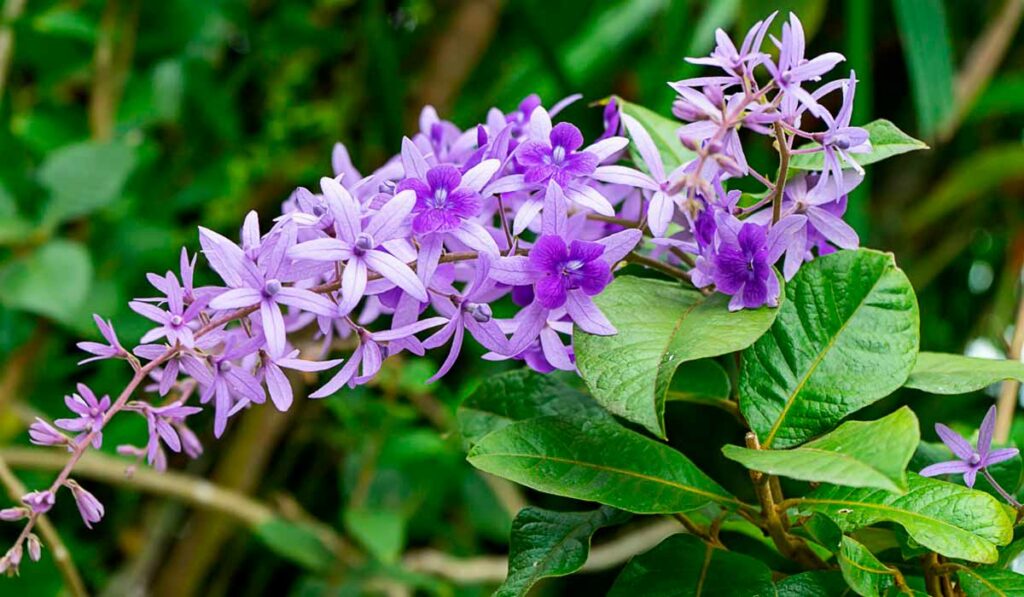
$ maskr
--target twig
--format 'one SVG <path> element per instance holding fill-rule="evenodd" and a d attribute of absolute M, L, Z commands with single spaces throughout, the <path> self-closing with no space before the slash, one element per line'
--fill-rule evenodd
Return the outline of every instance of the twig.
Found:
<path fill-rule="evenodd" d="M 109 140 L 113 135 L 117 113 L 134 50 L 136 34 L 136 23 L 139 12 L 139 0 L 130 0 L 131 5 L 125 18 L 121 20 L 121 8 L 118 0 L 108 0 L 100 20 L 99 33 L 94 54 L 94 74 L 89 107 L 89 120 L 93 138 L 102 141 Z"/>
<path fill-rule="evenodd" d="M 1003 381 L 997 403 L 997 416 L 995 428 L 993 434 L 993 440 L 998 444 L 1002 444 L 1008 441 L 1019 394 L 1020 382 L 1013 379 Z M 1007 358 L 1019 362 L 1024 344 L 1024 289 L 1021 289 L 1013 336 Z"/>
<path fill-rule="evenodd" d="M 661 272 L 675 278 L 692 284 L 691 278 L 689 273 L 679 268 L 653 258 L 634 253 L 630 253 L 625 257 L 625 261 L 641 265 Z"/>
<path fill-rule="evenodd" d="M 712 406 L 732 415 L 740 424 L 746 426 L 746 422 L 742 416 L 735 401 L 728 399 L 696 399 L 686 392 L 670 390 L 666 395 L 667 399 L 695 404 Z"/>
<path fill-rule="evenodd" d="M 45 546 L 51 553 L 55 564 L 68 590 L 75 596 L 87 596 L 88 592 L 69 551 L 52 524 L 44 514 L 39 519 L 37 524 Z M 12 500 L 19 502 L 21 497 L 26 494 L 27 489 L 10 469 L 5 459 L 0 454 L 0 480 Z"/>
<path fill-rule="evenodd" d="M 772 224 L 778 222 L 781 216 L 781 209 L 782 199 L 787 178 L 790 157 L 788 141 L 787 141 L 781 124 L 776 122 L 774 126 L 776 140 L 780 157 L 779 173 L 771 193 L 772 211 Z"/>
<path fill-rule="evenodd" d="M 23 12 L 27 0 L 7 0 L 0 18 L 0 104 L 2 99 L 7 77 L 12 60 L 14 48 L 14 38 L 13 25 Z"/>

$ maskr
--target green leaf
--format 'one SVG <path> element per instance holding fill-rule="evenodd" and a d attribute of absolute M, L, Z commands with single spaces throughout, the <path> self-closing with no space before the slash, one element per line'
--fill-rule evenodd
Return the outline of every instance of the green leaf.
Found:
<path fill-rule="evenodd" d="M 894 0 L 893 4 L 895 16 L 912 85 L 911 89 L 922 134 L 927 138 L 932 137 L 941 125 L 954 111 L 953 86 L 953 60 L 946 22 L 945 12 L 942 0 Z"/>
<path fill-rule="evenodd" d="M 606 75 L 608 67 L 612 61 L 620 56 L 619 52 L 626 51 L 635 40 L 642 38 L 668 4 L 668 0 L 630 0 L 626 2 L 605 2 L 598 4 L 599 10 L 583 23 L 575 23 L 577 33 L 561 52 L 563 68 L 574 82 L 590 82 L 597 75 Z"/>
<path fill-rule="evenodd" d="M 725 456 L 742 464 L 750 469 L 811 482 L 822 482 L 851 487 L 875 488 L 895 492 L 906 491 L 905 470 L 920 440 L 918 420 L 911 410 L 905 406 L 890 415 L 873 422 L 848 421 L 830 433 L 798 447 L 787 450 L 755 450 L 727 444 L 722 450 Z"/>
<path fill-rule="evenodd" d="M 346 531 L 374 557 L 382 562 L 390 564 L 396 563 L 405 545 L 406 537 L 406 518 L 402 513 L 386 509 L 364 508 L 347 508 L 343 514 Z"/>
<path fill-rule="evenodd" d="M 662 159 L 666 172 L 671 172 L 682 164 L 690 161 L 696 157 L 695 153 L 683 146 L 677 135 L 677 130 L 683 125 L 680 121 L 662 115 L 642 106 L 626 101 L 619 97 L 614 97 L 622 112 L 636 119 L 649 133 Z M 633 156 L 634 162 L 643 167 L 643 163 L 637 154 Z M 635 146 L 631 144 L 631 150 Z"/>
<path fill-rule="evenodd" d="M 671 513 L 689 511 L 713 502 L 729 507 L 736 507 L 742 504 L 696 467 L 687 457 L 671 448 L 612 422 L 549 417 L 542 417 L 512 424 L 486 435 L 469 451 L 468 460 L 475 467 L 543 492 L 605 504 L 636 513 Z"/>
<path fill-rule="evenodd" d="M 837 558 L 844 580 L 856 593 L 865 597 L 877 597 L 894 584 L 895 571 L 882 563 L 865 546 L 848 536 L 843 536 Z"/>
<path fill-rule="evenodd" d="M 776 583 L 776 597 L 846 597 L 849 591 L 847 584 L 840 573 L 835 571 L 811 571 L 790 576 Z"/>
<path fill-rule="evenodd" d="M 1024 576 L 1010 570 L 991 567 L 968 568 L 964 566 L 957 571 L 961 589 L 966 593 L 967 597 L 1024 597 Z"/>
<path fill-rule="evenodd" d="M 275 517 L 252 528 L 254 533 L 268 548 L 276 553 L 313 571 L 322 571 L 330 567 L 335 560 L 334 556 L 320 539 L 315 530 L 306 525 Z"/>
<path fill-rule="evenodd" d="M 676 368 L 684 362 L 730 353 L 747 347 L 767 330 L 779 310 L 767 308 L 729 312 L 727 305 L 729 297 L 719 294 L 708 296 L 671 282 L 626 276 L 617 278 L 595 301 L 619 332 L 614 336 L 595 336 L 580 332 L 574 338 L 577 364 L 595 399 L 609 411 L 641 425 L 659 437 L 665 437 L 663 417 L 665 399 Z"/>
<path fill-rule="evenodd" d="M 801 499 L 799 508 L 805 512 L 820 512 L 829 516 L 846 532 L 877 523 L 888 521 L 901 525 L 915 541 L 945 556 L 983 563 L 995 562 L 998 556 L 996 545 L 1006 545 L 1012 538 L 1012 521 L 1001 504 L 989 494 L 911 473 L 908 476 L 908 493 L 901 495 L 881 490 L 848 488 L 837 486 L 824 486 Z"/>
<path fill-rule="evenodd" d="M 458 408 L 457 419 L 461 433 L 470 445 L 474 444 L 487 434 L 515 422 L 548 415 L 578 416 L 592 419 L 605 418 L 610 420 L 611 416 L 587 395 L 566 385 L 555 377 L 525 369 L 503 373 L 486 379 Z"/>
<path fill-rule="evenodd" d="M 994 383 L 1007 379 L 1015 379 L 1024 382 L 1024 362 L 1005 360 L 985 359 L 952 354 L 921 352 L 905 386 L 936 394 L 964 394 L 982 389 Z"/>
<path fill-rule="evenodd" d="M 853 159 L 860 165 L 869 165 L 897 155 L 929 148 L 927 144 L 908 135 L 899 129 L 894 123 L 884 119 L 878 119 L 863 126 L 867 130 L 872 146 L 870 152 L 852 154 Z M 790 168 L 796 170 L 802 170 L 821 171 L 824 166 L 824 155 L 820 153 L 800 154 L 791 157 Z M 798 149 L 807 149 L 821 146 L 817 143 L 808 143 Z"/>
<path fill-rule="evenodd" d="M 27 256 L 19 258 L 5 265 L 0 272 L 0 300 L 7 306 L 45 316 L 67 324 L 77 315 L 90 290 L 92 279 L 92 264 L 86 248 L 80 244 L 58 239 L 41 246 Z"/>
<path fill-rule="evenodd" d="M 667 400 L 690 402 L 700 404 L 716 403 L 730 399 L 731 384 L 728 374 L 722 366 L 712 359 L 708 358 L 684 363 L 678 368 L 671 383 L 667 396 Z"/>
<path fill-rule="evenodd" d="M 683 597 L 709 595 L 720 597 L 747 597 L 760 594 L 771 594 L 772 588 L 771 572 L 763 562 L 749 556 L 711 547 L 693 535 L 677 534 L 667 538 L 650 551 L 633 557 L 619 575 L 609 592 L 608 597 L 659 597 L 664 596 Z"/>
<path fill-rule="evenodd" d="M 557 512 L 528 506 L 518 513 L 512 525 L 508 570 L 508 577 L 493 595 L 501 597 L 525 596 L 533 585 L 542 578 L 568 575 L 580 569 L 588 559 L 591 537 L 599 528 L 620 524 L 628 520 L 629 516 L 621 511 L 606 507 L 587 512 Z"/>
<path fill-rule="evenodd" d="M 41 185 L 49 191 L 50 199 L 46 209 L 46 221 L 58 222 L 87 214 L 111 204 L 120 196 L 124 185 L 137 163 L 135 148 L 119 142 L 99 143 L 90 141 L 63 147 L 49 154 L 39 169 L 38 178 Z"/>
<path fill-rule="evenodd" d="M 903 385 L 913 367 L 919 344 L 919 315 L 916 297 L 907 276 L 896 266 L 892 255 L 864 249 L 826 255 L 806 264 L 786 287 L 787 297 L 771 330 L 743 353 L 740 381 L 740 409 L 765 448 L 792 447 L 830 429 L 845 416 L 884 397 Z"/>

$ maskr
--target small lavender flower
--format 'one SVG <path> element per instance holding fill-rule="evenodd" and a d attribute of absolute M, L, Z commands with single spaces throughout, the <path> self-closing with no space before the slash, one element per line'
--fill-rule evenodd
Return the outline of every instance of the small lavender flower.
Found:
<path fill-rule="evenodd" d="M 29 517 L 29 509 L 22 507 L 11 507 L 0 510 L 0 520 L 10 522 L 17 521 Z"/>
<path fill-rule="evenodd" d="M 78 365 L 100 360 L 114 358 L 123 358 L 128 356 L 128 352 L 120 343 L 111 322 L 103 320 L 99 315 L 94 314 L 93 318 L 96 325 L 107 344 L 88 341 L 80 342 L 76 345 L 80 350 L 95 355 L 95 356 L 79 361 Z"/>
<path fill-rule="evenodd" d="M 38 416 L 35 421 L 29 426 L 30 442 L 36 445 L 47 446 L 70 445 L 71 439 Z"/>
<path fill-rule="evenodd" d="M 826 112 L 808 92 L 801 87 L 803 82 L 817 80 L 846 58 L 837 52 L 830 52 L 809 60 L 805 58 L 805 38 L 802 24 L 797 16 L 791 13 L 789 22 L 783 25 L 781 42 L 772 38 L 780 52 L 778 66 L 769 60 L 765 64 L 777 85 L 784 93 L 781 109 L 784 115 L 788 117 L 795 116 L 798 104 L 802 104 L 814 114 L 822 117 Z"/>
<path fill-rule="evenodd" d="M 765 36 L 777 12 L 773 12 L 769 17 L 754 24 L 746 35 L 738 50 L 726 32 L 720 28 L 715 31 L 716 47 L 708 58 L 686 58 L 687 62 L 698 65 L 715 66 L 726 72 L 729 76 L 719 77 L 705 77 L 690 81 L 691 84 L 702 86 L 707 84 L 730 85 L 742 84 L 744 78 L 749 77 L 756 66 L 766 60 L 768 56 L 760 51 Z"/>
<path fill-rule="evenodd" d="M 577 127 L 571 124 L 562 122 L 552 127 L 547 141 L 531 140 L 520 145 L 516 153 L 516 159 L 525 168 L 524 181 L 530 184 L 546 184 L 548 180 L 554 180 L 559 186 L 566 187 L 571 179 L 591 175 L 599 163 L 598 156 L 585 151 L 578 153 L 584 142 L 583 136 Z"/>
<path fill-rule="evenodd" d="M 973 487 L 978 473 L 982 472 L 995 487 L 1001 490 L 985 469 L 990 466 L 1014 458 L 1020 451 L 1016 448 L 990 449 L 996 420 L 996 406 L 991 406 L 979 429 L 977 447 L 973 447 L 965 438 L 943 424 L 937 423 L 934 428 L 942 441 L 958 459 L 928 466 L 921 470 L 920 474 L 927 477 L 948 474 L 963 474 L 965 484 L 969 487 Z"/>
<path fill-rule="evenodd" d="M 76 505 L 87 528 L 92 528 L 92 524 L 100 522 L 105 513 L 104 506 L 89 492 L 80 486 L 76 481 L 69 479 L 64 483 L 72 492 Z"/>
<path fill-rule="evenodd" d="M 46 491 L 33 491 L 25 495 L 21 498 L 23 503 L 30 508 L 34 514 L 43 514 L 49 511 L 53 506 L 55 502 L 55 494 L 47 489 Z"/>
<path fill-rule="evenodd" d="M 129 307 L 135 312 L 161 325 L 146 333 L 139 341 L 146 343 L 152 342 L 165 337 L 172 345 L 179 344 L 186 348 L 194 348 L 194 339 L 192 325 L 206 305 L 205 301 L 195 301 L 185 307 L 183 288 L 174 274 L 168 270 L 159 287 L 166 295 L 168 310 L 165 311 L 147 302 L 138 300 L 129 302 Z"/>
<path fill-rule="evenodd" d="M 31 560 L 35 562 L 39 561 L 41 557 L 41 552 L 42 546 L 38 537 L 34 533 L 30 533 L 27 538 L 27 550 Z"/>
<path fill-rule="evenodd" d="M 110 408 L 111 402 L 109 396 L 104 395 L 101 399 L 97 399 L 93 391 L 83 384 L 79 383 L 77 387 L 78 392 L 65 397 L 65 403 L 70 410 L 79 416 L 73 419 L 58 419 L 54 422 L 57 427 L 66 431 L 81 432 L 76 441 L 94 431 L 96 432 L 92 442 L 93 447 L 97 449 L 102 445 L 102 434 L 99 430 L 103 427 L 106 411 Z"/>

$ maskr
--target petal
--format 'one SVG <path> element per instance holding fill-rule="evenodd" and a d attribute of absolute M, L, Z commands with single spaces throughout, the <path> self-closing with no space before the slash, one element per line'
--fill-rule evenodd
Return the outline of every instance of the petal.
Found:
<path fill-rule="evenodd" d="M 499 249 L 492 235 L 481 225 L 472 221 L 466 220 L 461 223 L 460 228 L 450 231 L 450 234 L 463 243 L 473 249 L 482 252 L 487 253 L 496 257 L 499 255 Z"/>
<path fill-rule="evenodd" d="M 568 371 L 574 371 L 576 367 L 569 358 L 565 347 L 558 336 L 557 332 L 550 328 L 546 327 L 540 331 L 541 347 L 545 357 L 550 364 L 558 369 Z"/>
<path fill-rule="evenodd" d="M 969 442 L 960 435 L 945 425 L 938 422 L 935 426 L 936 432 L 942 440 L 958 458 L 965 460 L 969 459 L 975 452 Z"/>
<path fill-rule="evenodd" d="M 971 468 L 969 464 L 959 460 L 955 460 L 934 464 L 926 467 L 919 472 L 920 476 L 928 477 L 949 474 L 955 474 L 964 473 Z"/>
<path fill-rule="evenodd" d="M 568 201 L 561 187 L 553 181 L 549 181 L 545 193 L 543 205 L 544 213 L 542 220 L 542 234 L 547 235 L 565 236 L 567 233 L 567 206 Z"/>
<path fill-rule="evenodd" d="M 596 241 L 597 243 L 605 246 L 605 250 L 601 256 L 602 260 L 610 265 L 614 265 L 621 260 L 637 246 L 643 236 L 642 232 L 637 229 L 634 228 L 621 231 Z"/>
<path fill-rule="evenodd" d="M 649 228 L 655 237 L 663 237 L 667 231 L 675 212 L 675 204 L 668 197 L 665 193 L 659 190 L 655 192 L 648 207 L 647 219 Z"/>
<path fill-rule="evenodd" d="M 363 255 L 367 265 L 403 290 L 421 301 L 427 301 L 428 297 L 424 285 L 410 267 L 393 256 L 382 251 L 372 250 Z"/>
<path fill-rule="evenodd" d="M 554 126 L 549 135 L 550 142 L 553 147 L 561 147 L 565 149 L 567 154 L 582 147 L 584 140 L 582 134 L 578 128 L 570 123 L 566 122 L 561 122 Z"/>
<path fill-rule="evenodd" d="M 569 291 L 565 305 L 566 309 L 576 326 L 586 332 L 597 335 L 611 335 L 618 333 L 616 329 L 594 303 L 592 299 L 581 291 Z"/>
<path fill-rule="evenodd" d="M 426 180 L 427 174 L 429 167 L 423 155 L 415 145 L 408 137 L 404 137 L 402 142 L 401 155 L 401 159 L 406 178 L 416 178 L 422 180 Z"/>
<path fill-rule="evenodd" d="M 260 303 L 260 309 L 262 325 L 266 339 L 271 355 L 275 357 L 283 354 L 286 343 L 286 334 L 284 321 L 280 308 L 275 302 L 269 300 L 265 300 Z"/>
<path fill-rule="evenodd" d="M 859 244 L 859 238 L 857 232 L 843 220 L 824 209 L 816 206 L 809 206 L 806 212 L 807 218 L 814 227 L 831 242 L 842 249 L 855 249 Z"/>
<path fill-rule="evenodd" d="M 589 146 L 584 152 L 597 156 L 599 162 L 604 161 L 626 147 L 630 141 L 627 138 L 619 136 L 612 136 L 596 142 Z"/>
<path fill-rule="evenodd" d="M 334 220 L 334 224 L 338 238 L 350 245 L 354 243 L 362 228 L 361 224 L 362 208 L 358 201 L 334 178 L 324 177 L 320 180 L 323 193 Z"/>
<path fill-rule="evenodd" d="M 490 278 L 500 283 L 515 286 L 520 286 L 531 285 L 538 279 L 538 275 L 531 267 L 528 258 L 524 256 L 512 256 L 501 258 L 491 264 Z"/>
<path fill-rule="evenodd" d="M 293 392 L 290 384 L 287 378 L 279 367 L 271 362 L 264 370 L 266 385 L 273 403 L 278 410 L 282 412 L 287 411 L 290 407 L 293 401 Z"/>
<path fill-rule="evenodd" d="M 579 184 L 572 184 L 566 191 L 566 196 L 569 200 L 574 202 L 585 208 L 590 209 L 599 214 L 611 217 L 615 217 L 615 211 L 609 200 L 596 189 L 587 185 Z"/>
<path fill-rule="evenodd" d="M 337 312 L 337 308 L 330 300 L 323 295 L 308 290 L 292 287 L 283 287 L 274 297 L 276 302 L 298 308 L 304 311 L 324 316 L 334 316 Z"/>
<path fill-rule="evenodd" d="M 542 306 L 539 302 L 535 301 L 521 311 L 516 317 L 515 322 L 517 326 L 509 342 L 509 356 L 514 356 L 519 354 L 533 343 L 538 337 L 545 324 L 550 311 Z"/>
<path fill-rule="evenodd" d="M 593 178 L 602 182 L 618 184 L 655 191 L 660 189 L 658 183 L 648 175 L 629 167 L 616 165 L 609 165 L 596 168 L 593 174 Z"/>
<path fill-rule="evenodd" d="M 464 337 L 464 327 L 458 324 L 455 329 L 450 350 L 445 360 L 438 371 L 426 381 L 429 383 L 433 383 L 449 372 L 454 365 L 460 353 Z"/>
<path fill-rule="evenodd" d="M 209 302 L 209 307 L 216 310 L 223 310 L 243 308 L 258 304 L 261 300 L 261 292 L 252 288 L 235 288 L 227 291 L 219 295 Z"/>
<path fill-rule="evenodd" d="M 335 238 L 319 238 L 294 245 L 288 251 L 288 256 L 295 260 L 325 261 L 329 262 L 346 260 L 350 258 L 352 253 L 349 245 Z"/>
<path fill-rule="evenodd" d="M 356 372 L 358 367 L 362 360 L 362 356 L 363 350 L 360 345 L 345 364 L 331 380 L 326 384 L 308 397 L 313 399 L 322 398 L 332 395 L 349 382 Z"/>
<path fill-rule="evenodd" d="M 342 274 L 341 289 L 342 301 L 339 306 L 338 315 L 346 315 L 351 312 L 363 297 L 365 293 L 367 281 L 367 264 L 361 259 L 353 259 L 347 263 Z"/>
<path fill-rule="evenodd" d="M 498 170 L 501 164 L 499 160 L 495 159 L 489 159 L 481 162 L 465 173 L 462 178 L 462 187 L 479 193 L 491 179 Z"/>
<path fill-rule="evenodd" d="M 400 232 L 405 224 L 407 217 L 411 214 L 416 202 L 416 194 L 411 190 L 398 193 L 383 205 L 375 215 L 369 219 L 364 231 L 371 236 L 378 245 L 401 236 Z"/>
<path fill-rule="evenodd" d="M 987 412 L 979 429 L 979 435 L 977 445 L 977 451 L 983 458 L 987 455 L 991 446 L 996 420 L 997 409 L 993 404 Z"/>
<path fill-rule="evenodd" d="M 984 466 L 989 466 L 1014 458 L 1019 454 L 1019 450 L 1016 448 L 1004 448 L 991 451 L 984 457 Z"/>
<path fill-rule="evenodd" d="M 656 181 L 665 181 L 665 171 L 663 162 L 650 134 L 635 118 L 623 112 L 621 118 L 634 144 L 635 148 L 646 165 L 648 170 Z"/>
<path fill-rule="evenodd" d="M 530 225 L 545 206 L 543 202 L 535 200 L 528 200 L 522 204 L 516 212 L 512 226 L 512 233 L 515 237 L 521 235 Z"/>

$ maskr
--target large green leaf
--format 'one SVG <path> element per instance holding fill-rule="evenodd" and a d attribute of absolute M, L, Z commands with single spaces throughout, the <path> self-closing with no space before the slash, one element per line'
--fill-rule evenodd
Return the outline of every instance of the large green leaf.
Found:
<path fill-rule="evenodd" d="M 66 323 L 72 323 L 88 295 L 92 282 L 92 264 L 86 248 L 78 243 L 58 239 L 45 244 L 26 256 L 8 263 L 0 272 L 0 300 L 8 306 L 45 316 Z"/>
<path fill-rule="evenodd" d="M 919 317 L 916 296 L 905 274 L 896 266 L 892 255 L 864 249 L 825 255 L 804 266 L 786 287 L 787 297 L 771 330 L 743 353 L 740 381 L 740 409 L 765 448 L 794 446 L 830 429 L 845 416 L 888 395 L 904 384 L 915 362 L 919 340 Z"/>
<path fill-rule="evenodd" d="M 946 23 L 945 11 L 942 0 L 894 0 L 893 4 L 897 27 L 900 35 L 912 85 L 911 89 L 922 134 L 926 137 L 932 137 L 939 127 L 952 113 L 954 108 L 953 89 L 953 56 Z"/>
<path fill-rule="evenodd" d="M 730 312 L 727 307 L 728 297 L 718 294 L 708 296 L 671 282 L 625 276 L 617 279 L 600 295 L 595 298 L 597 304 L 619 331 L 615 336 L 595 336 L 580 332 L 574 338 L 577 364 L 596 400 L 609 411 L 641 425 L 661 438 L 665 436 L 663 417 L 664 404 L 676 367 L 685 362 L 732 352 L 746 348 L 768 329 L 779 310 L 766 308 Z"/>
<path fill-rule="evenodd" d="M 844 580 L 856 593 L 865 597 L 878 597 L 893 584 L 897 572 L 883 564 L 865 546 L 848 536 L 843 536 L 837 558 Z"/>
<path fill-rule="evenodd" d="M 717 404 L 730 399 L 731 383 L 728 374 L 722 366 L 712 359 L 708 358 L 684 363 L 678 367 L 667 394 L 667 399 L 671 401 L 678 401 L 702 404 Z"/>
<path fill-rule="evenodd" d="M 741 503 L 703 473 L 684 455 L 665 445 L 609 421 L 586 421 L 575 418 L 541 417 L 512 424 L 486 435 L 473 447 L 468 456 L 469 462 L 477 468 L 544 492 L 601 503 L 637 513 L 672 513 L 692 510 L 714 502 L 733 508 Z"/>
<path fill-rule="evenodd" d="M 919 442 L 920 436 L 917 418 L 907 406 L 879 420 L 870 422 L 851 421 L 844 423 L 831 433 L 798 447 L 786 450 L 754 450 L 728 444 L 722 448 L 725 456 L 742 464 L 750 469 L 812 482 L 823 482 L 852 487 L 876 488 L 896 492 L 906 491 L 905 469 Z"/>
<path fill-rule="evenodd" d="M 878 162 L 897 155 L 917 150 L 928 149 L 928 145 L 906 134 L 888 120 L 880 119 L 867 124 L 863 126 L 869 134 L 872 148 L 870 152 L 852 154 L 853 159 L 860 165 L 866 165 Z M 820 153 L 800 154 L 792 156 L 790 163 L 790 168 L 797 170 L 821 171 L 824 166 L 824 155 Z M 819 143 L 811 143 L 799 147 L 803 149 L 818 147 Z"/>
<path fill-rule="evenodd" d="M 994 383 L 1007 379 L 1016 379 L 1024 382 L 1024 364 L 1018 361 L 1008 360 L 985 359 L 952 354 L 921 352 L 905 386 L 936 394 L 962 394 L 982 389 Z"/>
<path fill-rule="evenodd" d="M 458 425 L 463 436 L 471 446 L 488 433 L 514 422 L 547 415 L 578 416 L 588 418 L 611 418 L 606 411 L 585 394 L 568 386 L 553 376 L 540 374 L 531 370 L 523 369 L 504 373 L 488 378 L 461 404 L 457 412 Z"/>
<path fill-rule="evenodd" d="M 591 536 L 602 527 L 620 524 L 628 519 L 629 515 L 619 510 L 606 507 L 587 512 L 559 512 L 529 507 L 518 512 L 512 525 L 507 579 L 494 594 L 499 597 L 525 596 L 536 582 L 545 577 L 565 576 L 579 570 L 585 563 L 589 554 Z"/>
<path fill-rule="evenodd" d="M 126 181 L 136 165 L 136 149 L 120 142 L 99 143 L 93 142 L 84 142 L 62 148 L 50 154 L 40 168 L 38 174 L 40 184 L 50 192 L 50 199 L 46 209 L 46 218 L 51 221 L 60 221 L 90 213 L 111 203 L 118 198 Z"/>
<path fill-rule="evenodd" d="M 875 489 L 860 489 L 835 486 L 824 486 L 801 499 L 799 508 L 805 512 L 821 512 L 829 516 L 846 532 L 880 522 L 889 521 L 901 525 L 915 541 L 945 556 L 983 563 L 995 562 L 998 556 L 996 545 L 1006 545 L 1012 538 L 1012 522 L 1003 506 L 992 496 L 979 491 L 910 473 L 908 477 L 908 492 L 902 495 Z"/>
<path fill-rule="evenodd" d="M 696 157 L 695 153 L 683 146 L 677 135 L 677 130 L 683 125 L 680 121 L 662 115 L 647 108 L 616 97 L 615 99 L 623 113 L 635 118 L 647 131 L 651 137 L 662 159 L 666 172 L 670 172 L 682 164 L 692 160 Z M 634 154 L 634 161 L 642 166 L 643 162 Z"/>
<path fill-rule="evenodd" d="M 961 587 L 968 597 L 1024 597 L 1024 576 L 1010 570 L 991 567 L 968 568 L 964 567 L 958 570 L 957 575 Z"/>
<path fill-rule="evenodd" d="M 694 536 L 686 534 L 676 534 L 667 538 L 650 551 L 633 557 L 620 574 L 608 594 L 609 597 L 634 597 L 642 595 L 646 597 L 698 597 L 702 595 L 713 595 L 717 597 L 748 597 L 755 595 L 773 593 L 771 572 L 765 564 L 752 557 L 712 547 Z"/>

